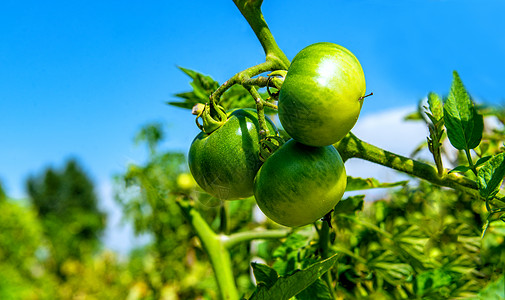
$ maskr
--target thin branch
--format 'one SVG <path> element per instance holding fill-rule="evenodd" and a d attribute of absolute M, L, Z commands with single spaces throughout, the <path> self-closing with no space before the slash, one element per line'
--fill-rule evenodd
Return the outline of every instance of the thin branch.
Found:
<path fill-rule="evenodd" d="M 251 67 L 236 74 L 219 87 L 210 97 L 211 102 L 214 101 L 218 103 L 220 98 L 224 92 L 236 84 L 242 84 L 247 83 L 253 77 L 266 72 L 276 70 L 276 64 L 273 62 L 268 60 L 260 64 L 252 67 Z M 265 84 L 266 87 L 266 81 Z"/>
<path fill-rule="evenodd" d="M 288 229 L 280 229 L 276 230 L 251 231 L 235 233 L 227 236 L 222 234 L 221 239 L 225 247 L 225 248 L 229 249 L 234 246 L 240 243 L 247 242 L 254 240 L 261 239 L 277 239 L 285 237 L 292 231 Z"/>
<path fill-rule="evenodd" d="M 244 86 L 248 86 L 250 85 L 260 87 L 265 87 L 268 85 L 271 87 L 275 88 L 280 89 L 284 80 L 280 78 L 270 78 L 269 80 L 269 77 L 259 76 L 260 77 L 251 78 L 247 80 L 246 80 L 241 84 Z"/>
<path fill-rule="evenodd" d="M 255 87 L 251 86 L 247 86 L 246 88 L 249 92 L 255 101 L 258 115 L 258 119 L 259 129 L 260 140 L 268 136 L 268 129 L 266 123 L 265 115 L 264 111 L 264 107 L 267 102 L 263 100 L 258 92 Z"/>

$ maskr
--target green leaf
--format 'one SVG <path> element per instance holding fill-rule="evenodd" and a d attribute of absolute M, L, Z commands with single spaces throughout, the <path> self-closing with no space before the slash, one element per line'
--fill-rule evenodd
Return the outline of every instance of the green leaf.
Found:
<path fill-rule="evenodd" d="M 409 181 L 402 181 L 390 183 L 380 183 L 377 179 L 373 178 L 367 178 L 365 179 L 348 176 L 347 178 L 347 182 L 346 191 L 351 191 L 364 190 L 378 188 L 387 188 L 401 186 L 405 185 Z"/>
<path fill-rule="evenodd" d="M 272 287 L 278 279 L 278 275 L 276 271 L 268 266 L 267 265 L 255 263 L 251 263 L 251 264 L 253 271 L 254 276 L 258 285 L 262 284 L 268 288 Z"/>
<path fill-rule="evenodd" d="M 193 88 L 192 91 L 184 92 L 176 94 L 174 96 L 184 101 L 180 102 L 172 101 L 167 102 L 167 104 L 183 108 L 190 109 L 197 103 L 207 103 L 210 95 L 219 87 L 219 84 L 209 76 L 207 76 L 195 71 L 181 67 L 177 67 L 192 79 L 191 86 Z"/>
<path fill-rule="evenodd" d="M 322 300 L 333 300 L 327 284 L 320 278 L 319 278 L 312 284 L 297 295 L 296 294 L 296 299 L 299 300 L 311 300 L 315 299 Z"/>
<path fill-rule="evenodd" d="M 368 261 L 367 266 L 372 270 L 379 276 L 385 280 L 393 285 L 399 285 L 403 283 L 414 273 L 411 265 L 399 261 L 397 254 L 390 251 L 385 251 L 379 256 Z"/>
<path fill-rule="evenodd" d="M 469 150 L 478 146 L 482 138 L 483 124 L 483 118 L 476 110 L 457 72 L 453 72 L 454 77 L 449 95 L 443 107 L 445 125 L 447 129 L 447 134 L 451 143 L 456 149 L 463 150 Z"/>
<path fill-rule="evenodd" d="M 490 155 L 488 156 L 486 156 L 481 158 L 475 163 L 475 167 L 479 167 L 480 166 L 486 162 L 494 156 Z"/>
<path fill-rule="evenodd" d="M 278 278 L 274 285 L 269 288 L 263 285 L 259 285 L 250 299 L 253 300 L 268 300 L 272 299 L 281 300 L 286 300 L 296 295 L 312 284 L 332 267 L 335 263 L 338 257 L 338 253 L 327 259 L 316 263 L 302 270 L 297 270 L 293 273 L 287 276 L 283 276 Z"/>
<path fill-rule="evenodd" d="M 431 116 L 436 120 L 434 123 L 439 120 L 443 119 L 443 104 L 441 99 L 439 95 L 435 93 L 431 92 L 428 95 L 428 101 L 429 109 L 431 113 Z"/>
<path fill-rule="evenodd" d="M 494 156 L 485 162 L 482 166 L 478 171 L 478 184 L 480 195 L 486 199 L 494 197 L 499 190 L 501 184 L 505 176 L 505 152 L 503 152 Z"/>
<path fill-rule="evenodd" d="M 415 286 L 416 290 L 416 294 L 420 297 L 422 297 L 430 294 L 430 292 L 436 291 L 443 287 L 449 287 L 454 281 L 453 276 L 452 278 L 451 273 L 441 269 L 434 270 L 429 270 L 419 274 L 416 278 L 416 284 Z"/>
<path fill-rule="evenodd" d="M 488 284 L 479 294 L 479 299 L 485 300 L 490 299 L 502 300 L 505 299 L 505 275 L 503 275 L 500 277 L 495 281 Z"/>
<path fill-rule="evenodd" d="M 468 171 L 472 169 L 470 167 L 461 165 L 462 166 L 459 166 L 449 171 L 449 175 L 451 173 L 457 172 L 455 173 L 462 173 L 462 174 L 467 172 Z"/>
<path fill-rule="evenodd" d="M 359 195 L 350 197 L 347 198 L 342 200 L 335 206 L 333 214 L 352 214 L 363 209 L 364 199 L 364 195 Z"/>

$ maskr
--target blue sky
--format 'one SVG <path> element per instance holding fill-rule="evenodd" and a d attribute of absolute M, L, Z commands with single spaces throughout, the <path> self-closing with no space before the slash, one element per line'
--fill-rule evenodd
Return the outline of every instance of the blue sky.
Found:
<path fill-rule="evenodd" d="M 167 148 L 186 152 L 198 131 L 190 112 L 165 105 L 165 101 L 174 100 L 173 94 L 189 90 L 188 78 L 176 66 L 191 68 L 210 75 L 222 82 L 237 72 L 264 60 L 262 49 L 252 31 L 231 1 L 18 1 L 4 0 L 0 5 L 0 180 L 9 195 L 21 198 L 24 194 L 24 182 L 29 174 L 39 174 L 46 166 L 60 167 L 67 157 L 77 157 L 96 183 L 110 182 L 113 175 L 123 171 L 129 162 L 143 162 L 147 156 L 145 150 L 134 146 L 133 138 L 141 125 L 158 120 L 168 125 Z M 322 41 L 335 42 L 351 50 L 359 59 L 365 72 L 368 92 L 374 92 L 363 105 L 362 116 L 406 106 L 413 106 L 430 91 L 446 94 L 451 83 L 453 70 L 457 70 L 471 95 L 480 101 L 498 104 L 505 102 L 505 22 L 503 17 L 505 2 L 497 0 L 401 0 L 307 1 L 279 1 L 265 0 L 263 6 L 265 17 L 279 45 L 290 59 L 306 45 Z"/>

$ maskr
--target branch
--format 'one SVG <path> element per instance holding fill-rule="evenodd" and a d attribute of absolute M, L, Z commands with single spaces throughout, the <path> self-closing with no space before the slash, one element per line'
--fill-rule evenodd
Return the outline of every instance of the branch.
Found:
<path fill-rule="evenodd" d="M 254 86 L 246 86 L 247 89 L 255 101 L 258 115 L 258 119 L 259 129 L 260 140 L 264 138 L 269 134 L 265 118 L 264 107 L 267 102 L 261 98 L 260 94 L 259 94 Z"/>
<path fill-rule="evenodd" d="M 234 246 L 238 244 L 243 242 L 247 242 L 258 239 L 276 239 L 285 237 L 292 231 L 288 229 L 279 229 L 277 230 L 250 231 L 241 232 L 232 234 L 227 236 L 223 235 L 222 234 L 221 239 L 225 247 L 225 248 L 229 249 Z"/>
<path fill-rule="evenodd" d="M 220 238 L 210 227 L 200 214 L 189 202 L 178 199 L 176 202 L 189 222 L 199 238 L 202 244 L 204 249 L 209 257 L 222 297 L 227 300 L 232 300 L 239 299 L 239 295 L 236 287 L 232 270 L 230 255 Z"/>
<path fill-rule="evenodd" d="M 216 105 L 219 101 L 219 99 L 223 93 L 235 84 L 241 84 L 246 86 L 252 83 L 248 81 L 253 77 L 265 72 L 277 70 L 287 70 L 290 64 L 289 60 L 278 46 L 264 19 L 261 9 L 262 0 L 234 0 L 235 4 L 247 21 L 255 33 L 263 48 L 266 56 L 265 62 L 249 68 L 236 74 L 217 89 L 210 97 L 210 102 L 212 106 Z"/>
<path fill-rule="evenodd" d="M 455 173 L 448 174 L 442 177 L 439 177 L 437 169 L 434 166 L 411 159 L 379 148 L 363 141 L 350 132 L 344 139 L 334 145 L 341 155 L 344 161 L 350 158 L 359 158 L 394 169 L 401 172 L 426 180 L 434 184 L 459 190 L 467 193 L 477 198 L 481 198 L 476 182 Z"/>
<path fill-rule="evenodd" d="M 237 84 L 242 84 L 247 83 L 253 77 L 262 73 L 275 70 L 277 69 L 276 64 L 272 61 L 267 60 L 261 64 L 251 67 L 236 74 L 219 87 L 210 97 L 210 100 L 213 101 L 218 102 L 221 95 L 234 85 Z M 266 80 L 265 85 L 266 87 Z"/>
<path fill-rule="evenodd" d="M 265 20 L 261 11 L 262 0 L 234 0 L 235 4 L 251 27 L 256 35 L 261 44 L 266 55 L 266 61 L 273 61 L 281 67 L 278 69 L 287 69 L 289 67 L 290 61 L 278 46 Z"/>

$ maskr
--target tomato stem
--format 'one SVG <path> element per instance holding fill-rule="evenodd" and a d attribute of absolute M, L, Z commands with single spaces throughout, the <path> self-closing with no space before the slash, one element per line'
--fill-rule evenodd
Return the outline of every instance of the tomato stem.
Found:
<path fill-rule="evenodd" d="M 447 175 L 440 177 L 437 168 L 429 164 L 424 163 L 387 151 L 363 141 L 358 138 L 351 132 L 340 141 L 334 145 L 337 149 L 345 162 L 347 159 L 354 158 L 362 159 L 391 168 L 404 173 L 423 179 L 440 186 L 448 187 L 465 192 L 477 198 L 482 198 L 479 193 L 477 183 L 456 173 L 442 172 Z"/>
<path fill-rule="evenodd" d="M 317 228 L 317 224 L 314 224 L 318 233 L 319 237 L 319 248 L 321 252 L 321 259 L 323 260 L 329 257 L 330 232 L 331 222 L 331 212 L 324 217 L 320 230 Z M 332 298 L 336 300 L 337 298 L 334 291 L 332 275 L 331 274 L 331 267 L 324 276 L 324 279 Z"/>
<path fill-rule="evenodd" d="M 268 60 L 264 62 L 237 73 L 232 77 L 220 86 L 214 91 L 210 97 L 210 101 L 215 103 L 219 103 L 219 100 L 223 93 L 236 84 L 240 84 L 247 88 L 247 86 L 254 85 L 261 87 L 265 87 L 267 83 L 268 78 L 263 79 L 262 77 L 252 79 L 252 77 L 256 76 L 269 71 L 277 70 L 279 67 L 274 61 Z M 273 83 L 279 83 L 279 80 Z"/>
<path fill-rule="evenodd" d="M 261 10 L 262 0 L 257 0 L 253 1 L 249 0 L 234 0 L 235 4 L 254 32 L 261 44 L 265 53 L 267 61 L 273 61 L 281 67 L 278 69 L 287 69 L 290 63 L 289 60 L 277 44 L 265 20 Z"/>
<path fill-rule="evenodd" d="M 373 94 L 373 92 L 372 92 L 368 94 L 359 98 L 359 101 L 361 101 L 368 97 L 372 96 Z"/>
<path fill-rule="evenodd" d="M 227 201 L 222 201 L 220 209 L 220 227 L 219 229 L 221 234 L 228 234 L 229 232 L 229 217 Z"/>
<path fill-rule="evenodd" d="M 259 132 L 260 140 L 261 140 L 267 137 L 269 132 L 266 123 L 264 108 L 266 102 L 262 99 L 256 88 L 252 86 L 248 86 L 247 88 L 249 92 L 254 99 L 256 103 L 257 112 L 258 114 Z"/>
<path fill-rule="evenodd" d="M 176 202 L 181 209 L 184 215 L 189 222 L 199 238 L 205 251 L 206 251 L 214 271 L 215 277 L 223 299 L 230 300 L 240 299 L 239 294 L 235 282 L 232 269 L 230 254 L 220 236 L 214 232 L 196 209 L 187 201 L 179 199 Z"/>
<path fill-rule="evenodd" d="M 254 240 L 261 239 L 276 239 L 283 238 L 290 234 L 293 231 L 289 229 L 278 229 L 276 230 L 249 231 L 245 231 L 221 237 L 223 241 L 226 248 L 230 249 L 234 246 L 240 243 L 247 242 Z"/>
<path fill-rule="evenodd" d="M 266 86 L 269 78 L 250 79 L 253 77 L 261 74 L 265 72 L 280 70 L 287 70 L 290 64 L 289 60 L 284 53 L 278 46 L 269 28 L 268 27 L 261 11 L 262 0 L 234 0 L 235 4 L 250 26 L 253 30 L 261 44 L 264 50 L 266 58 L 265 62 L 259 64 L 237 73 L 218 88 L 210 97 L 210 105 L 213 107 L 218 104 L 221 96 L 227 90 L 236 84 L 240 84 L 247 88 L 247 86 L 254 85 L 262 87 Z M 275 80 L 273 85 L 280 88 L 279 80 Z"/>
<path fill-rule="evenodd" d="M 470 167 L 473 173 L 477 176 L 477 171 L 472 159 L 471 154 L 469 149 L 465 149 L 465 153 Z"/>

